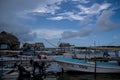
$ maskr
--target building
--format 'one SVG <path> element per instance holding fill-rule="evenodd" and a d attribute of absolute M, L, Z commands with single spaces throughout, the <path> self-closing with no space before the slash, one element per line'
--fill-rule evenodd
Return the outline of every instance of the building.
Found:
<path fill-rule="evenodd" d="M 72 47 L 73 45 L 68 44 L 70 43 L 60 43 L 59 46 L 61 52 L 68 52 L 72 50 L 74 48 Z"/>
<path fill-rule="evenodd" d="M 23 46 L 24 49 L 27 49 L 34 50 L 35 46 L 35 44 L 29 43 L 24 43 Z"/>
<path fill-rule="evenodd" d="M 44 47 L 44 43 L 40 42 L 41 43 L 25 43 L 23 46 L 24 49 L 27 49 L 40 51 L 44 50 L 45 46 Z"/>
<path fill-rule="evenodd" d="M 62 47 L 66 48 L 64 47 L 68 47 L 72 46 L 68 43 L 61 43 L 60 42 L 59 47 L 64 48 Z"/>
<path fill-rule="evenodd" d="M 43 43 L 42 42 L 40 43 L 35 43 L 35 49 L 39 51 L 41 51 L 45 49 L 45 47 Z"/>
<path fill-rule="evenodd" d="M 8 33 L 4 31 L 0 33 L 0 50 L 5 50 L 3 49 L 8 50 L 13 50 L 21 48 L 20 47 L 20 43 L 17 37 L 10 33 Z"/>

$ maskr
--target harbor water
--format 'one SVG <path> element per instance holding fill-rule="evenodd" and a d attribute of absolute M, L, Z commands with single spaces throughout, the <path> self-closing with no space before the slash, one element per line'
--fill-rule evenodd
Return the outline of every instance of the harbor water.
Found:
<path fill-rule="evenodd" d="M 51 62 L 49 68 L 45 69 L 47 70 L 45 71 L 49 73 L 44 77 L 41 78 L 43 79 L 32 79 L 34 78 L 26 79 L 25 78 L 22 80 L 120 80 L 120 75 L 119 77 L 120 74 L 96 74 L 96 78 L 95 75 L 91 73 L 87 73 L 73 72 L 67 72 L 61 73 L 61 69 L 59 65 L 57 63 L 53 62 L 52 64 Z M 17 73 L 13 73 L 8 76 L 3 77 L 1 80 L 18 80 L 18 73 L 16 74 Z M 38 77 L 41 77 L 39 75 L 38 73 Z"/>

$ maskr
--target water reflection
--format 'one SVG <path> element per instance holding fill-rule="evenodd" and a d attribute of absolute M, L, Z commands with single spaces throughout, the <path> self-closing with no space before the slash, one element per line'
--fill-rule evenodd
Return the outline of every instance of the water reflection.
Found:
<path fill-rule="evenodd" d="M 47 77 L 42 79 L 36 78 L 38 79 L 32 79 L 35 80 L 120 80 L 120 75 L 119 77 L 120 74 L 97 74 L 95 79 L 94 74 L 86 74 L 78 73 L 80 74 L 72 73 L 65 73 L 63 74 L 64 75 L 60 74 L 56 76 L 57 75 L 53 75 L 45 76 Z"/>
<path fill-rule="evenodd" d="M 80 74 L 76 73 L 78 74 L 74 73 L 64 73 L 63 77 L 62 75 L 60 76 L 59 77 L 57 80 L 120 80 L 120 75 L 119 77 L 120 74 L 96 74 L 96 79 L 94 75 L 95 74 L 88 74 L 78 73 Z"/>

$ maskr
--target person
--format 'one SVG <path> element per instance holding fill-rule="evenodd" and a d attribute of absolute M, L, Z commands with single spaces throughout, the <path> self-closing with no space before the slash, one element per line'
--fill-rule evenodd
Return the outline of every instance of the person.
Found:
<path fill-rule="evenodd" d="M 41 55 L 38 55 L 38 58 L 41 59 Z"/>
<path fill-rule="evenodd" d="M 45 65 L 44 62 L 42 62 L 39 67 L 40 68 L 42 73 L 44 73 L 44 69 Z"/>
<path fill-rule="evenodd" d="M 44 55 L 41 55 L 42 60 L 43 59 L 47 59 L 46 55 L 42 54 Z"/>
<path fill-rule="evenodd" d="M 16 68 L 18 65 L 16 61 L 14 64 L 14 68 Z"/>
<path fill-rule="evenodd" d="M 20 75 L 23 75 L 24 72 L 29 73 L 29 71 L 28 71 L 20 64 L 19 63 L 18 68 Z"/>
<path fill-rule="evenodd" d="M 103 58 L 107 59 L 105 61 L 104 59 L 104 62 L 108 62 L 109 60 L 108 59 L 111 58 L 107 51 L 105 51 L 103 55 Z"/>
<path fill-rule="evenodd" d="M 110 56 L 106 50 L 103 55 L 103 57 L 109 57 Z"/>
<path fill-rule="evenodd" d="M 34 62 L 32 58 L 30 59 L 30 63 L 32 66 Z"/>
<path fill-rule="evenodd" d="M 27 78 L 28 76 L 29 80 L 31 75 L 30 72 L 25 69 L 22 65 L 23 64 L 19 64 L 18 66 L 19 74 L 18 80 L 23 80 L 26 76 Z"/>

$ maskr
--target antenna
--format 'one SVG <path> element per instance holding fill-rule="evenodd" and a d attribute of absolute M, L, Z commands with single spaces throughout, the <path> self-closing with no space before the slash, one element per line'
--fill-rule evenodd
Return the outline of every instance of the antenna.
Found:
<path fill-rule="evenodd" d="M 96 41 L 94 39 L 94 46 L 96 46 Z"/>

